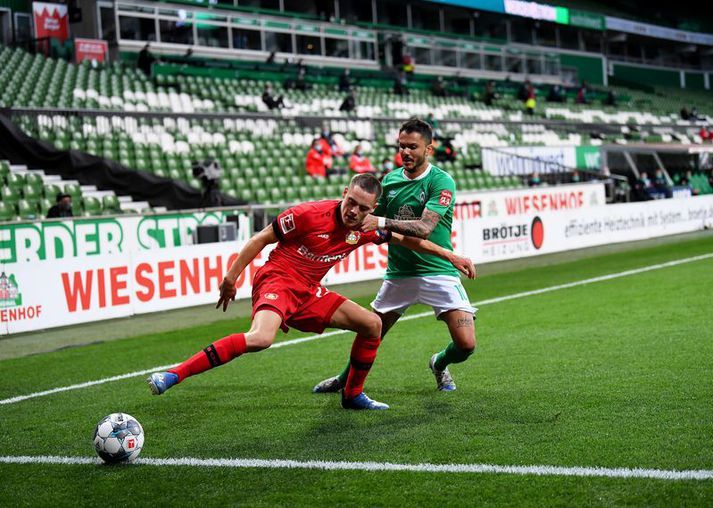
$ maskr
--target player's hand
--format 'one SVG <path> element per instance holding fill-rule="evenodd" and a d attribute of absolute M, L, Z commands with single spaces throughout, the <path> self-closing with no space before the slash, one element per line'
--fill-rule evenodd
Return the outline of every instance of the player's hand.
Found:
<path fill-rule="evenodd" d="M 476 276 L 476 269 L 473 262 L 468 258 L 457 255 L 453 255 L 451 262 L 455 267 L 469 279 L 474 279 Z"/>
<path fill-rule="evenodd" d="M 220 297 L 215 309 L 218 309 L 222 303 L 224 313 L 226 311 L 230 301 L 234 301 L 236 294 L 235 284 L 229 282 L 225 279 L 219 284 Z"/>
<path fill-rule="evenodd" d="M 369 214 L 371 215 L 367 215 L 360 229 L 363 232 L 369 232 L 378 229 L 378 219 L 376 216 Z"/>

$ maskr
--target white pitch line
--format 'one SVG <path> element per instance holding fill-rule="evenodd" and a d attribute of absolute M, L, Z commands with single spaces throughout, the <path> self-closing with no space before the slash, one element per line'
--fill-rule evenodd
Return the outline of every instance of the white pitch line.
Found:
<path fill-rule="evenodd" d="M 436 473 L 497 474 L 548 476 L 650 479 L 674 481 L 689 480 L 713 480 L 713 470 L 669 470 L 634 468 L 574 467 L 543 465 L 526 466 L 482 464 L 434 464 L 424 463 L 414 464 L 369 462 L 323 461 L 315 460 L 305 461 L 278 459 L 211 459 L 189 458 L 139 458 L 132 465 L 167 467 L 211 467 L 234 468 L 289 469 L 309 469 L 316 470 L 413 472 Z M 13 464 L 95 465 L 101 464 L 101 460 L 95 457 L 29 456 L 0 456 L 0 463 Z"/>
<path fill-rule="evenodd" d="M 478 302 L 472 302 L 474 306 L 483 306 L 526 297 L 594 283 L 601 282 L 671 267 L 702 260 L 713 258 L 713 253 L 700 255 L 605 275 L 539 289 L 517 293 L 489 299 Z M 46 396 L 62 392 L 85 388 L 106 383 L 145 375 L 154 372 L 169 369 L 177 364 L 159 366 L 143 370 L 81 383 L 13 397 L 0 400 L 0 405 L 11 404 L 34 398 Z M 344 330 L 336 330 L 319 335 L 315 335 L 279 342 L 272 345 L 269 349 L 275 349 L 328 337 L 352 332 Z M 403 317 L 398 321 L 407 321 L 432 315 L 432 312 L 427 311 Z"/>

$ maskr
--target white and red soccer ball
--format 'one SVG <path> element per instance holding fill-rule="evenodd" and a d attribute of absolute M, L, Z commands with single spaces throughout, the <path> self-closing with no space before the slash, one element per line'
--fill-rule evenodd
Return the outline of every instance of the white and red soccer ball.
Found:
<path fill-rule="evenodd" d="M 143 429 L 139 422 L 132 416 L 124 413 L 112 413 L 99 421 L 94 432 L 93 444 L 98 455 L 106 463 L 130 462 L 136 459 L 140 453 L 144 443 L 144 434 Z"/>

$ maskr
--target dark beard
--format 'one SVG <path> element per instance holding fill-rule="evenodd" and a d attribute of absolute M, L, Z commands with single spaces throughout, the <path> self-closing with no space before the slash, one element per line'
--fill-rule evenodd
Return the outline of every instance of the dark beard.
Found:
<path fill-rule="evenodd" d="M 404 165 L 404 170 L 409 173 L 413 173 L 417 172 L 420 167 L 427 161 L 426 157 L 424 156 L 423 158 L 419 159 L 414 159 L 414 163 L 413 168 L 409 170 Z"/>

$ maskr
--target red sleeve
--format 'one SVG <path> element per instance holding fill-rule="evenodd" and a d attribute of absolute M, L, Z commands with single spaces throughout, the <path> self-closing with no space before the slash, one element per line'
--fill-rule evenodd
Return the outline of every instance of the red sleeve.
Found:
<path fill-rule="evenodd" d="M 377 230 L 366 233 L 362 235 L 361 240 L 362 240 L 361 244 L 373 243 L 379 245 L 384 243 L 388 243 L 391 239 L 392 233 L 389 231 L 378 229 Z"/>
<path fill-rule="evenodd" d="M 276 235 L 280 241 L 291 239 L 300 236 L 310 229 L 309 224 L 310 217 L 309 206 L 305 204 L 301 204 L 283 211 L 275 220 L 272 225 Z"/>

